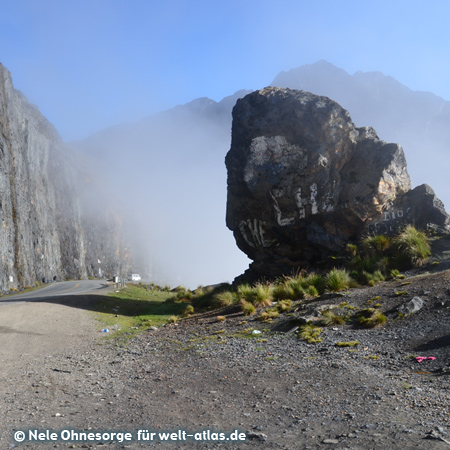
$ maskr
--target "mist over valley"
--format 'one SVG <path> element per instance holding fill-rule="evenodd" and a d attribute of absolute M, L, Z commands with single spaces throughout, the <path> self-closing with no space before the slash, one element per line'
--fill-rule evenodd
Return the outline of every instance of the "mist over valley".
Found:
<path fill-rule="evenodd" d="M 196 286 L 232 280 L 246 269 L 249 261 L 237 248 L 232 234 L 225 226 L 226 192 L 226 171 L 224 159 L 231 142 L 231 112 L 238 98 L 244 97 L 249 91 L 242 90 L 217 102 L 207 98 L 200 98 L 133 123 L 119 125 L 100 131 L 84 140 L 70 143 L 74 151 L 86 157 L 102 181 L 103 189 L 108 192 L 131 230 L 143 277 L 162 284 Z M 348 74 L 343 70 L 323 60 L 278 75 L 269 85 L 303 90 L 331 98 L 348 110 L 356 126 L 373 126 L 381 140 L 402 144 L 413 186 L 425 183 L 431 184 L 439 198 L 446 204 L 450 204 L 450 197 L 446 188 L 446 176 L 450 163 L 446 155 L 450 142 L 450 133 L 446 125 L 450 120 L 450 102 L 430 93 L 413 91 L 389 76 L 378 72 Z"/>

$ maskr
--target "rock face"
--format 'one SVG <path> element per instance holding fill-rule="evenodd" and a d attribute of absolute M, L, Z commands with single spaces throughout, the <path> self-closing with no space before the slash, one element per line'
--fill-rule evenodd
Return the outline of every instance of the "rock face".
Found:
<path fill-rule="evenodd" d="M 239 100 L 233 110 L 232 141 L 226 160 L 228 175 L 227 226 L 234 234 L 238 247 L 252 259 L 251 270 L 255 276 L 270 276 L 288 273 L 316 262 L 341 249 L 348 243 L 370 233 L 392 233 L 405 223 L 413 223 L 419 228 L 432 227 L 444 230 L 449 229 L 449 217 L 429 186 L 423 185 L 412 190 L 403 151 L 400 145 L 381 142 L 373 128 L 356 128 L 346 110 L 330 99 L 305 92 L 281 88 L 265 88 Z"/>
<path fill-rule="evenodd" d="M 99 219 L 88 212 L 80 194 L 87 188 L 76 163 L 65 149 L 64 144 L 54 128 L 40 113 L 37 108 L 29 104 L 20 92 L 14 89 L 10 73 L 0 64 L 0 257 L 0 292 L 33 284 L 37 281 L 71 278 L 82 278 L 115 272 L 120 263 L 121 252 L 116 240 L 118 229 L 117 223 L 104 216 Z"/>

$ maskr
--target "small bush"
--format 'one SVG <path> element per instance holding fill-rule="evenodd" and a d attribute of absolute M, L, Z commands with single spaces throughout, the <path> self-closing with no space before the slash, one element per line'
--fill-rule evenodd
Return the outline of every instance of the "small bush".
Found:
<path fill-rule="evenodd" d="M 366 308 L 360 312 L 357 316 L 358 323 L 365 328 L 373 328 L 386 322 L 386 317 L 380 310 L 372 308 Z"/>
<path fill-rule="evenodd" d="M 287 282 L 283 282 L 282 284 L 279 284 L 274 287 L 273 295 L 275 300 L 286 300 L 284 299 L 295 300 L 296 298 L 296 293 L 292 285 Z M 304 297 L 304 293 L 302 293 L 302 298 Z"/>
<path fill-rule="evenodd" d="M 286 300 L 286 299 L 294 301 L 306 298 L 312 298 L 317 296 L 325 290 L 325 280 L 319 275 L 313 273 L 307 276 L 303 273 L 292 277 L 287 277 L 278 282 L 273 291 L 273 298 L 276 300 Z"/>
<path fill-rule="evenodd" d="M 282 313 L 283 312 L 287 312 L 290 310 L 291 306 L 291 300 L 282 300 L 277 303 L 277 310 Z"/>
<path fill-rule="evenodd" d="M 383 274 L 380 270 L 377 270 L 372 273 L 367 272 L 363 272 L 363 275 L 365 279 L 366 284 L 370 285 L 368 286 L 373 286 L 378 283 L 382 281 L 385 281 L 385 278 Z"/>
<path fill-rule="evenodd" d="M 254 303 L 252 302 L 253 294 L 253 288 L 248 284 L 242 284 L 238 286 L 237 291 L 237 295 L 239 299 L 239 300 L 243 300 L 247 302 Z"/>
<path fill-rule="evenodd" d="M 369 305 L 370 305 L 375 301 L 377 301 L 381 299 L 381 297 L 380 296 L 376 296 L 366 301 L 368 302 L 365 302 Z"/>
<path fill-rule="evenodd" d="M 302 326 L 299 328 L 299 337 L 304 340 L 308 343 L 310 344 L 319 343 L 323 340 L 320 336 L 322 329 L 311 324 L 307 324 Z"/>
<path fill-rule="evenodd" d="M 199 296 L 204 295 L 205 291 L 204 293 L 203 287 L 199 286 L 198 288 L 194 290 L 193 294 L 195 295 L 193 296 Z"/>
<path fill-rule="evenodd" d="M 194 307 L 191 305 L 187 305 L 184 309 L 182 313 L 184 314 L 182 315 L 190 315 L 194 313 Z"/>
<path fill-rule="evenodd" d="M 339 347 L 355 347 L 359 345 L 359 343 L 356 339 L 355 341 L 341 341 L 336 343 L 336 346 Z"/>
<path fill-rule="evenodd" d="M 252 303 L 257 307 L 263 307 L 271 305 L 273 300 L 273 289 L 272 285 L 268 284 L 257 284 L 254 288 Z"/>
<path fill-rule="evenodd" d="M 224 284 L 214 287 L 209 286 L 205 287 L 200 287 L 196 289 L 193 293 L 193 297 L 191 301 L 192 304 L 196 310 L 216 308 L 219 308 L 224 306 L 228 306 L 228 302 L 219 296 L 219 294 L 230 291 L 231 286 L 228 284 Z M 224 297 L 225 297 L 230 294 L 225 294 Z"/>
<path fill-rule="evenodd" d="M 186 292 L 187 289 L 183 286 L 180 285 L 172 289 L 173 292 Z"/>
<path fill-rule="evenodd" d="M 217 322 L 224 322 L 226 319 L 226 317 L 224 316 L 217 316 L 216 319 Z"/>
<path fill-rule="evenodd" d="M 272 285 L 268 284 L 263 284 L 259 283 L 252 287 L 247 284 L 243 284 L 238 286 L 236 295 L 239 300 L 248 302 L 252 304 L 257 307 L 263 307 L 271 305 L 273 300 L 273 289 Z"/>
<path fill-rule="evenodd" d="M 395 294 L 396 297 L 405 296 L 407 295 L 407 291 L 405 290 L 401 291 L 396 291 Z"/>
<path fill-rule="evenodd" d="M 356 257 L 358 250 L 357 245 L 349 243 L 348 243 L 346 247 L 346 250 L 347 252 L 350 256 L 352 258 Z"/>
<path fill-rule="evenodd" d="M 236 302 L 236 297 L 234 293 L 230 291 L 224 291 L 215 295 L 213 299 L 213 303 L 214 307 L 218 308 L 230 306 Z"/>
<path fill-rule="evenodd" d="M 271 309 L 263 312 L 260 315 L 257 319 L 257 320 L 262 321 L 270 321 L 273 319 L 278 317 L 279 316 L 279 312 L 275 309 Z"/>
<path fill-rule="evenodd" d="M 303 288 L 308 295 L 311 295 L 310 293 L 318 292 L 316 293 L 318 294 L 312 295 L 314 297 L 317 296 L 325 291 L 326 287 L 325 281 L 323 277 L 317 274 L 313 273 L 304 278 L 303 287 Z M 313 289 L 310 288 L 315 288 Z"/>
<path fill-rule="evenodd" d="M 342 316 L 337 314 L 330 310 L 329 310 L 322 312 L 322 317 L 320 318 L 319 323 L 322 326 L 326 326 L 341 325 L 345 323 L 345 319 Z"/>
<path fill-rule="evenodd" d="M 344 269 L 339 269 L 333 268 L 325 277 L 325 284 L 328 290 L 332 292 L 337 292 L 348 289 L 351 283 L 351 278 L 348 271 Z"/>
<path fill-rule="evenodd" d="M 431 254 L 430 246 L 426 236 L 423 232 L 410 225 L 408 225 L 394 240 L 394 244 L 396 251 L 400 254 L 400 258 L 413 266 L 418 267 L 422 266 L 426 260 Z"/>
<path fill-rule="evenodd" d="M 319 296 L 319 292 L 317 288 L 314 286 L 312 285 L 308 287 L 305 293 L 306 297 L 309 298 L 314 298 Z"/>
<path fill-rule="evenodd" d="M 369 236 L 363 240 L 362 244 L 367 253 L 372 254 L 382 255 L 391 245 L 391 241 L 389 237 L 384 235 L 375 235 L 373 236 Z"/>
<path fill-rule="evenodd" d="M 392 269 L 389 274 L 390 278 L 395 279 L 400 276 L 400 271 L 397 269 Z"/>
<path fill-rule="evenodd" d="M 244 300 L 241 300 L 240 303 L 241 308 L 245 316 L 254 314 L 256 310 L 254 305 L 251 303 Z"/>
<path fill-rule="evenodd" d="M 273 291 L 273 295 L 274 299 L 279 300 L 289 299 L 290 300 L 300 300 L 305 297 L 305 293 L 303 288 L 302 283 L 301 277 L 290 277 L 285 279 L 280 283 L 274 287 Z"/>
<path fill-rule="evenodd" d="M 191 291 L 184 289 L 178 289 L 176 292 L 175 296 L 177 300 L 181 300 L 188 301 L 192 300 L 193 296 L 193 294 Z"/>
<path fill-rule="evenodd" d="M 178 321 L 178 317 L 176 316 L 170 316 L 167 321 L 169 323 L 177 323 Z"/>

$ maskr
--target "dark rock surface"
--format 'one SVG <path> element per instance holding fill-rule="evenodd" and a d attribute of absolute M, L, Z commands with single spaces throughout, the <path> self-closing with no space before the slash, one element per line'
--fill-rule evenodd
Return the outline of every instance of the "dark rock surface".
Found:
<path fill-rule="evenodd" d="M 86 181 L 87 174 L 81 171 L 78 163 L 66 149 L 60 137 L 52 125 L 44 118 L 36 107 L 28 103 L 21 93 L 14 89 L 10 73 L 0 64 L 0 267 L 0 292 L 32 285 L 37 281 L 44 282 L 69 278 L 83 278 L 116 272 L 121 256 L 120 245 L 118 241 L 119 225 L 106 210 L 106 206 L 88 211 L 87 203 L 83 201 L 89 199 L 91 206 L 95 192 Z"/>
<path fill-rule="evenodd" d="M 342 249 L 347 242 L 355 241 L 369 233 L 393 233 L 409 222 L 420 228 L 449 229 L 449 218 L 443 206 L 429 186 L 423 185 L 412 190 L 403 151 L 400 145 L 387 143 L 379 139 L 374 129 L 365 127 L 356 128 L 346 110 L 330 99 L 302 91 L 270 87 L 250 94 L 238 101 L 233 111 L 232 142 L 226 161 L 228 177 L 227 226 L 233 231 L 238 247 L 255 262 L 250 266 L 255 276 L 272 276 L 286 273 L 319 261 L 326 256 Z"/>

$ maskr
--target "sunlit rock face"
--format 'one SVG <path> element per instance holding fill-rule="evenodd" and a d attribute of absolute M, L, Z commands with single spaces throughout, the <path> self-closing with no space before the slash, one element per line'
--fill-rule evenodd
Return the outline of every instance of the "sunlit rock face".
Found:
<path fill-rule="evenodd" d="M 251 271 L 256 277 L 278 275 L 311 265 L 342 249 L 346 244 L 370 233 L 393 233 L 406 223 L 413 223 L 419 227 L 432 227 L 448 230 L 449 217 L 429 186 L 424 185 L 412 190 L 401 145 L 382 142 L 372 128 L 356 128 L 346 110 L 328 98 L 301 91 L 271 87 L 254 92 L 239 100 L 233 110 L 232 141 L 226 160 L 228 175 L 227 226 L 233 231 L 238 247 L 252 259 Z"/>
<path fill-rule="evenodd" d="M 10 73 L 0 63 L 0 292 L 31 285 L 38 281 L 71 278 L 83 278 L 114 273 L 121 264 L 120 246 L 117 241 L 118 233 L 117 222 L 108 218 L 103 208 L 98 212 L 89 211 L 83 199 L 94 196 L 94 192 L 89 192 L 85 174 L 81 175 L 78 162 L 66 149 L 64 144 L 56 131 L 35 106 L 29 104 L 22 94 L 14 89 Z"/>

